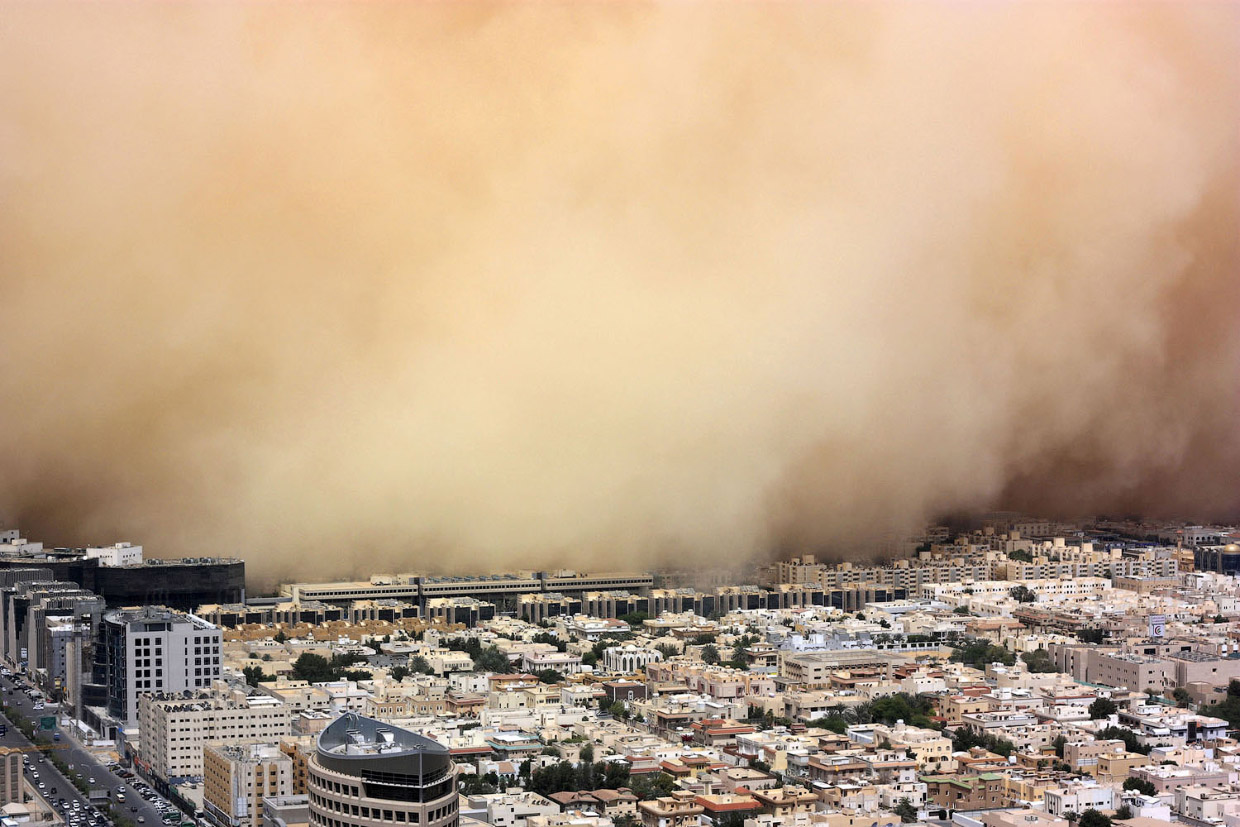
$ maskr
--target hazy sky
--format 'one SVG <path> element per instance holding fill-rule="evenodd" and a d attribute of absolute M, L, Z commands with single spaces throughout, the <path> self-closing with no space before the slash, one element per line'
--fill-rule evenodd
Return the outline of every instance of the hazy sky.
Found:
<path fill-rule="evenodd" d="M 566 565 L 593 569 L 740 560 L 782 548 L 844 547 L 876 530 L 900 530 L 938 512 L 1007 506 L 1052 512 L 1133 511 L 1209 518 L 1240 506 L 1240 7 L 1233 3 L 1057 4 L 109 4 L 5 3 L 0 49 L 0 518 L 51 545 L 130 539 L 157 555 L 240 553 L 258 578 L 324 576 L 383 569 Z"/>

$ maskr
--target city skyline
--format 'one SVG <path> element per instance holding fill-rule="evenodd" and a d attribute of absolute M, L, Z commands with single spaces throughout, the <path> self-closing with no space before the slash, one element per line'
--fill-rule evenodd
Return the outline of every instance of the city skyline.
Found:
<path fill-rule="evenodd" d="M 1240 103 L 1235 3 L 927 4 L 391 5 L 8 5 L 0 47 L 0 223 L 6 335 L 0 353 L 0 513 L 31 534 L 68 545 L 130 538 L 165 556 L 238 555 L 269 579 L 298 568 L 402 569 L 451 565 L 607 568 L 762 559 L 780 551 L 851 550 L 949 514 L 1008 508 L 1039 514 L 1130 513 L 1208 521 L 1237 517 L 1240 452 L 1240 250 Z"/>

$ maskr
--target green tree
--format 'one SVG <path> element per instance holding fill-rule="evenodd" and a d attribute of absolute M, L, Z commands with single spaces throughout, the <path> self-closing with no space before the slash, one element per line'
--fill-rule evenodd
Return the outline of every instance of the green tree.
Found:
<path fill-rule="evenodd" d="M 1134 817 L 1131 807 L 1125 804 L 1117 808 L 1114 815 L 1114 820 L 1128 820 Z"/>
<path fill-rule="evenodd" d="M 744 645 L 739 643 L 733 648 L 731 657 L 726 663 L 730 667 L 746 671 L 749 667 L 749 659 L 745 652 Z"/>
<path fill-rule="evenodd" d="M 284 631 L 281 629 L 277 630 L 274 636 L 274 640 L 278 643 L 283 644 L 288 640 L 287 636 Z"/>
<path fill-rule="evenodd" d="M 549 684 L 553 684 L 561 682 L 564 678 L 563 674 L 556 670 L 552 669 L 544 669 L 537 672 L 536 674 L 540 683 Z"/>
<path fill-rule="evenodd" d="M 594 758 L 594 752 L 593 745 L 588 742 L 582 746 L 579 752 L 579 760 L 586 762 L 593 762 Z"/>
<path fill-rule="evenodd" d="M 574 766 L 568 762 L 563 761 L 534 770 L 531 775 L 528 789 L 545 797 L 558 792 L 571 791 L 577 789 L 578 775 Z"/>
<path fill-rule="evenodd" d="M 477 656 L 473 658 L 475 672 L 498 673 L 503 674 L 511 671 L 511 665 L 507 656 L 495 646 L 491 646 L 478 652 Z"/>
<path fill-rule="evenodd" d="M 902 797 L 893 809 L 893 813 L 901 818 L 902 823 L 912 823 L 917 821 L 918 815 L 917 810 L 908 797 Z"/>
<path fill-rule="evenodd" d="M 1008 558 L 1013 561 L 1030 563 L 1034 560 L 1030 551 L 1018 549 L 1007 553 Z"/>
<path fill-rule="evenodd" d="M 933 728 L 934 724 L 930 717 L 934 711 L 933 702 L 929 696 L 904 693 L 897 694 L 878 698 L 868 704 L 863 704 L 855 708 L 855 713 L 859 719 L 869 718 L 870 721 L 893 725 L 902 720 L 908 725 L 923 728 Z"/>
<path fill-rule="evenodd" d="M 633 777 L 630 786 L 631 791 L 641 800 L 649 800 L 670 795 L 675 788 L 675 781 L 668 773 L 660 772 L 646 773 Z"/>
<path fill-rule="evenodd" d="M 410 674 L 410 670 L 407 666 L 401 665 L 396 665 L 389 670 L 389 674 L 392 680 L 397 682 L 401 681 Z"/>
<path fill-rule="evenodd" d="M 608 712 L 615 717 L 622 720 L 627 720 L 630 714 L 626 704 L 622 701 L 617 700 L 610 705 L 607 709 Z"/>
<path fill-rule="evenodd" d="M 247 666 L 243 668 L 243 673 L 246 683 L 250 686 L 256 686 L 259 682 L 264 680 L 265 676 L 261 666 L 255 665 L 253 666 Z"/>
<path fill-rule="evenodd" d="M 1009 590 L 1009 595 L 1019 603 L 1031 603 L 1037 600 L 1036 594 L 1024 584 L 1020 584 Z"/>
<path fill-rule="evenodd" d="M 1052 742 L 1052 746 L 1055 754 L 1060 759 L 1064 758 L 1064 751 L 1067 741 L 1066 737 L 1062 734 L 1057 736 Z"/>
<path fill-rule="evenodd" d="M 532 642 L 552 645 L 556 647 L 557 651 L 562 652 L 566 651 L 567 645 L 565 641 L 560 639 L 559 637 L 548 632 L 541 632 L 532 637 Z"/>
<path fill-rule="evenodd" d="M 1097 627 L 1091 627 L 1078 630 L 1076 634 L 1079 641 L 1083 643 L 1096 645 L 1101 644 L 1106 640 L 1107 634 L 1104 629 Z"/>
<path fill-rule="evenodd" d="M 476 774 L 461 775 L 460 790 L 461 794 L 467 796 L 490 794 L 497 792 L 496 786 L 492 784 L 483 777 Z"/>
<path fill-rule="evenodd" d="M 656 651 L 660 652 L 665 659 L 669 659 L 680 654 L 680 652 L 674 645 L 670 644 L 660 643 L 655 646 Z"/>
<path fill-rule="evenodd" d="M 1058 672 L 1059 670 L 1049 653 L 1045 648 L 1039 648 L 1032 652 L 1027 652 L 1021 655 L 1026 667 L 1030 672 L 1037 673 L 1043 673 Z"/>
<path fill-rule="evenodd" d="M 848 720 L 841 715 L 833 714 L 809 721 L 809 727 L 816 727 L 825 729 L 838 734 L 844 734 L 849 724 Z"/>
<path fill-rule="evenodd" d="M 434 675 L 434 670 L 427 659 L 421 655 L 416 655 L 409 659 L 409 668 L 413 673 L 429 675 Z"/>
<path fill-rule="evenodd" d="M 325 682 L 335 679 L 336 676 L 327 658 L 313 653 L 304 653 L 293 663 L 292 677 L 297 680 L 303 680 L 313 683 Z"/>
<path fill-rule="evenodd" d="M 1122 787 L 1124 790 L 1135 791 L 1147 796 L 1153 796 L 1157 795 L 1157 788 L 1152 782 L 1136 777 L 1129 777 L 1123 782 Z"/>
<path fill-rule="evenodd" d="M 601 785 L 607 789 L 617 789 L 630 786 L 631 780 L 629 763 L 618 761 L 610 761 L 602 763 L 602 770 L 600 774 L 602 778 Z"/>
<path fill-rule="evenodd" d="M 701 652 L 701 658 L 704 663 L 714 665 L 720 663 L 720 657 L 717 647 L 713 643 L 703 646 Z"/>
<path fill-rule="evenodd" d="M 1192 697 L 1189 691 L 1183 687 L 1178 687 L 1173 692 L 1173 698 L 1178 705 L 1184 707 L 1189 707 L 1192 703 Z"/>
<path fill-rule="evenodd" d="M 1016 655 L 1005 647 L 995 645 L 983 639 L 976 639 L 967 642 L 953 650 L 950 660 L 960 662 L 981 669 L 991 663 L 1000 663 L 1006 666 L 1014 665 L 1016 661 Z"/>
<path fill-rule="evenodd" d="M 623 615 L 617 618 L 632 627 L 641 626 L 649 617 L 648 613 L 639 611 Z"/>
<path fill-rule="evenodd" d="M 975 747 L 980 747 L 1005 758 L 1013 754 L 1016 750 L 1016 745 L 1011 741 L 989 733 L 979 733 L 969 728 L 958 727 L 953 734 L 953 750 L 958 751 L 967 751 Z"/>
<path fill-rule="evenodd" d="M 1078 822 L 1078 827 L 1111 827 L 1112 823 L 1111 819 L 1094 808 L 1089 808 L 1082 813 Z"/>
<path fill-rule="evenodd" d="M 1110 698 L 1099 697 L 1090 704 L 1088 711 L 1092 720 L 1098 720 L 1106 718 L 1118 712 L 1118 707 Z"/>
<path fill-rule="evenodd" d="M 1119 740 L 1123 741 L 1128 752 L 1148 755 L 1151 748 L 1141 743 L 1136 733 L 1129 729 L 1113 725 L 1098 731 L 1095 736 L 1099 740 Z"/>

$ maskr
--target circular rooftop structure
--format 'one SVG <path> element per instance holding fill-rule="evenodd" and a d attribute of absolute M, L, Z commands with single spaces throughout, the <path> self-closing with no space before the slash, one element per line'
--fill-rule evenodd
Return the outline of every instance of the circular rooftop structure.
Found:
<path fill-rule="evenodd" d="M 447 774 L 452 766 L 448 748 L 433 740 L 393 725 L 353 713 L 347 713 L 323 729 L 317 740 L 317 758 L 324 767 L 349 775 L 371 780 L 383 779 L 418 786 L 434 782 Z"/>

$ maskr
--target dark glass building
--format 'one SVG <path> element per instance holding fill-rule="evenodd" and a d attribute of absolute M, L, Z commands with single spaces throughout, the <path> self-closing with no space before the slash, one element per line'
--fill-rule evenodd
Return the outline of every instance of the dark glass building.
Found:
<path fill-rule="evenodd" d="M 311 827 L 389 827 L 393 825 L 418 825 L 422 827 L 457 827 L 459 821 L 456 771 L 448 749 L 439 743 L 398 727 L 350 712 L 323 729 L 307 767 L 310 820 Z"/>

